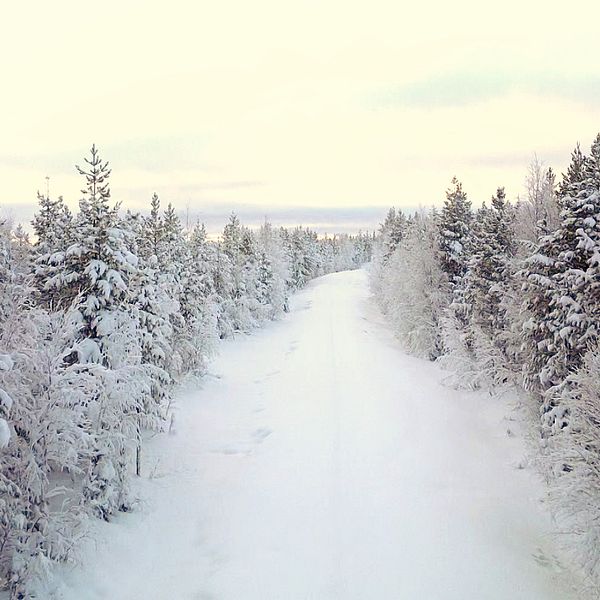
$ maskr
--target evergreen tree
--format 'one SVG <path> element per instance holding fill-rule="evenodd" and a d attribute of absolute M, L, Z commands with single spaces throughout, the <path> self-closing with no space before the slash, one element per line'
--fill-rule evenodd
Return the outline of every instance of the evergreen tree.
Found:
<path fill-rule="evenodd" d="M 281 231 L 276 231 L 267 220 L 259 230 L 257 243 L 261 256 L 261 261 L 265 262 L 269 261 L 270 265 L 265 267 L 262 276 L 263 281 L 270 280 L 268 287 L 268 301 L 271 306 L 271 318 L 275 318 L 288 309 L 288 293 L 286 282 L 289 278 L 289 266 L 286 258 L 286 254 L 282 237 Z"/>
<path fill-rule="evenodd" d="M 382 236 L 382 242 L 384 249 L 384 259 L 388 259 L 400 243 L 404 235 L 407 225 L 407 221 L 405 216 L 401 210 L 396 211 L 392 206 L 389 210 L 383 223 L 380 228 L 380 233 Z"/>
<path fill-rule="evenodd" d="M 562 175 L 562 180 L 558 187 L 558 196 L 561 201 L 566 197 L 576 197 L 581 187 L 581 184 L 584 178 L 583 170 L 585 158 L 581 151 L 579 142 L 571 154 L 571 161 L 568 168 L 567 173 Z"/>
<path fill-rule="evenodd" d="M 600 189 L 599 185 L 600 145 L 598 137 L 583 162 L 581 182 L 567 181 L 560 189 L 577 191 L 575 198 L 566 193 L 561 199 L 562 209 L 560 229 L 542 238 L 535 254 L 529 260 L 524 273 L 525 279 L 526 307 L 530 316 L 525 325 L 527 345 L 527 381 L 530 387 L 543 393 L 542 411 L 544 416 L 543 422 L 549 430 L 557 431 L 568 424 L 568 415 L 560 401 L 569 373 L 578 368 L 588 347 L 595 342 L 598 334 L 597 324 L 600 313 L 597 297 L 597 276 L 600 259 Z M 577 173 L 578 166 L 576 162 L 569 169 L 570 173 Z M 574 161 L 579 161 L 579 153 L 574 153 Z"/>
<path fill-rule="evenodd" d="M 514 232 L 513 228 L 514 214 L 506 199 L 504 188 L 498 188 L 496 195 L 491 198 L 491 208 L 484 207 L 478 212 L 473 238 L 473 254 L 469 263 L 467 290 L 466 294 L 471 308 L 471 317 L 476 325 L 490 338 L 500 341 L 498 337 L 505 329 L 506 323 L 502 303 L 506 291 L 505 286 L 510 275 L 510 261 L 515 252 Z"/>
<path fill-rule="evenodd" d="M 113 511 L 128 509 L 127 473 L 132 453 L 139 439 L 140 417 L 143 413 L 143 396 L 149 392 L 149 380 L 140 361 L 141 353 L 134 299 L 129 286 L 131 278 L 136 276 L 138 259 L 133 250 L 134 245 L 133 234 L 118 217 L 118 207 L 110 207 L 109 169 L 94 145 L 83 167 L 76 168 L 86 181 L 74 230 L 74 241 L 65 252 L 60 270 L 44 286 L 55 291 L 65 309 L 72 305 L 79 316 L 80 322 L 77 339 L 66 356 L 67 364 L 79 364 L 81 369 L 94 377 L 96 391 L 87 402 L 86 412 L 90 425 L 90 452 L 83 493 L 84 502 L 106 520 Z"/>
<path fill-rule="evenodd" d="M 452 187 L 446 191 L 446 200 L 438 219 L 439 239 L 439 254 L 442 270 L 447 274 L 449 282 L 453 286 L 459 285 L 461 278 L 466 274 L 470 253 L 472 212 L 471 204 L 462 188 L 462 184 L 454 177 L 452 181 Z"/>
<path fill-rule="evenodd" d="M 74 242 L 73 218 L 61 195 L 55 200 L 38 193 L 39 208 L 32 223 L 36 237 L 36 242 L 33 249 L 34 263 L 33 267 L 34 275 L 34 284 L 39 294 L 39 300 L 43 306 L 51 308 L 64 304 L 58 290 L 48 285 L 59 275 L 64 263 L 66 249 Z"/>

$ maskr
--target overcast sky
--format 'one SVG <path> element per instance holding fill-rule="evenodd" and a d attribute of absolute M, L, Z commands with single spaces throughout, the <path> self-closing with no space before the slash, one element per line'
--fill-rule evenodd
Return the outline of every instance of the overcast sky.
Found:
<path fill-rule="evenodd" d="M 0 207 L 24 219 L 49 175 L 52 195 L 61 194 L 75 207 L 81 183 L 73 168 L 94 141 L 111 164 L 113 197 L 127 207 L 145 209 L 153 190 L 183 212 L 202 216 L 239 211 L 308 223 L 321 221 L 372 225 L 384 207 L 441 204 L 452 175 L 458 175 L 475 204 L 489 198 L 498 185 L 505 185 L 510 198 L 521 193 L 527 166 L 534 153 L 558 171 L 565 170 L 573 145 L 579 140 L 586 148 L 600 128 L 599 3 L 585 0 L 573 5 L 532 1 L 476 2 L 279 0 L 144 1 L 108 0 L 92 3 L 56 0 L 49 2 L 14 2 L 4 9 L 0 51 Z"/>

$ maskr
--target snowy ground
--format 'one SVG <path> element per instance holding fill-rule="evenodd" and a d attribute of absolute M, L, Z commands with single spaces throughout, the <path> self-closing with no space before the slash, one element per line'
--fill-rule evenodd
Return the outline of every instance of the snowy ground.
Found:
<path fill-rule="evenodd" d="M 530 469 L 517 469 L 524 456 L 523 441 L 507 434 L 509 406 L 484 394 L 451 391 L 441 384 L 443 374 L 435 364 L 404 356 L 370 301 L 365 271 L 341 273 L 320 278 L 293 299 L 293 312 L 286 319 L 248 337 L 241 336 L 225 344 L 202 388 L 181 397 L 173 434 L 155 439 L 147 446 L 140 511 L 97 526 L 97 546 L 89 549 L 81 566 L 65 572 L 55 597 L 67 600 L 186 600 L 401 600 L 566 599 L 575 597 L 554 556 L 550 519 L 540 501 L 544 490 Z"/>

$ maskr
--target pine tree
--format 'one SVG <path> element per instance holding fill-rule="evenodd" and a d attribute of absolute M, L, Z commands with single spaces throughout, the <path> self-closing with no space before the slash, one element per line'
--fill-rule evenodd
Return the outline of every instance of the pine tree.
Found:
<path fill-rule="evenodd" d="M 471 306 L 472 319 L 487 336 L 500 342 L 498 336 L 505 330 L 506 324 L 502 303 L 506 291 L 505 285 L 510 274 L 509 263 L 515 252 L 514 232 L 513 228 L 514 214 L 506 199 L 504 188 L 498 188 L 496 195 L 491 198 L 491 208 L 484 207 L 478 214 L 473 237 L 473 254 L 470 260 L 467 295 Z"/>
<path fill-rule="evenodd" d="M 449 282 L 453 286 L 459 285 L 461 278 L 466 274 L 470 253 L 472 212 L 471 204 L 462 188 L 462 184 L 454 177 L 452 181 L 452 187 L 446 191 L 446 200 L 438 220 L 439 236 L 439 254 L 442 270 L 447 274 Z"/>
<path fill-rule="evenodd" d="M 135 302 L 130 289 L 130 280 L 136 276 L 138 259 L 134 252 L 134 234 L 118 216 L 118 206 L 110 207 L 109 164 L 102 161 L 94 145 L 84 167 L 77 168 L 86 183 L 75 223 L 74 241 L 65 252 L 61 270 L 45 285 L 57 293 L 63 308 L 71 306 L 79 313 L 80 323 L 77 340 L 65 357 L 69 364 L 79 364 L 82 370 L 92 375 L 96 384 L 96 391 L 88 401 L 86 411 L 90 426 L 89 462 L 84 484 L 83 502 L 106 520 L 114 511 L 127 509 L 129 502 L 127 485 L 129 464 L 139 436 L 140 418 L 144 413 L 143 397 L 150 392 L 146 368 L 140 364 L 141 351 Z"/>
<path fill-rule="evenodd" d="M 600 313 L 597 289 L 598 268 L 600 258 L 600 138 L 596 138 L 589 155 L 583 161 L 581 182 L 577 182 L 579 152 L 574 154 L 568 177 L 574 177 L 562 185 L 565 195 L 561 197 L 562 219 L 559 229 L 541 239 L 536 253 L 529 259 L 525 272 L 526 307 L 530 315 L 525 324 L 528 345 L 527 360 L 527 382 L 531 388 L 542 393 L 542 405 L 543 421 L 548 431 L 558 431 L 568 424 L 568 414 L 560 402 L 569 373 L 580 367 L 587 348 L 595 343 L 598 335 L 597 324 Z M 569 195 L 568 190 L 578 191 L 575 197 Z"/>
<path fill-rule="evenodd" d="M 439 249 L 438 256 L 442 272 L 446 274 L 448 294 L 451 299 L 449 307 L 445 338 L 450 344 L 454 344 L 455 338 L 459 338 L 466 347 L 470 350 L 470 339 L 466 332 L 470 316 L 470 307 L 466 295 L 466 283 L 465 278 L 471 256 L 473 243 L 472 228 L 473 215 L 470 202 L 459 181 L 454 177 L 452 181 L 452 186 L 446 191 L 446 200 L 438 219 L 438 245 Z"/>
<path fill-rule="evenodd" d="M 289 267 L 282 237 L 281 231 L 276 231 L 267 220 L 261 227 L 258 234 L 258 246 L 261 253 L 261 260 L 270 261 L 270 270 L 272 274 L 269 291 L 269 302 L 272 310 L 271 318 L 276 318 L 283 312 L 288 310 L 288 293 L 286 282 L 289 278 Z M 263 278 L 269 278 L 268 269 L 263 273 Z"/>
<path fill-rule="evenodd" d="M 137 245 L 138 263 L 136 273 L 130 278 L 129 287 L 133 305 L 132 317 L 137 317 L 138 335 L 141 353 L 140 363 L 149 367 L 147 371 L 151 384 L 151 393 L 143 399 L 143 410 L 140 416 L 140 428 L 159 429 L 165 416 L 165 408 L 170 399 L 172 381 L 170 365 L 173 352 L 171 344 L 173 334 L 170 322 L 170 314 L 177 306 L 169 297 L 168 290 L 162 285 L 163 279 L 158 266 L 158 259 L 152 251 L 154 246 L 148 240 L 152 238 L 153 231 L 151 227 L 148 231 L 148 220 L 136 214 L 127 213 L 125 227 L 133 232 Z M 141 430 L 137 437 L 141 438 Z"/>
<path fill-rule="evenodd" d="M 380 228 L 380 233 L 382 236 L 382 243 L 384 247 L 384 259 L 389 258 L 401 241 L 405 233 L 407 225 L 407 221 L 405 216 L 401 210 L 396 211 L 392 206 L 389 210 L 383 223 Z"/>
<path fill-rule="evenodd" d="M 571 155 L 571 161 L 568 168 L 567 173 L 562 175 L 562 180 L 558 187 L 558 194 L 559 200 L 562 205 L 562 199 L 569 197 L 576 197 L 581 187 L 581 184 L 584 178 L 583 170 L 585 158 L 578 143 L 573 151 Z"/>
<path fill-rule="evenodd" d="M 233 212 L 230 216 L 229 222 L 224 227 L 222 238 L 222 247 L 225 253 L 227 254 L 234 264 L 238 264 L 239 260 L 239 255 L 241 250 L 242 236 L 242 229 L 238 218 Z"/>
<path fill-rule="evenodd" d="M 165 235 L 165 229 L 160 212 L 160 201 L 158 195 L 154 193 L 151 200 L 151 208 L 150 215 L 143 219 L 144 223 L 140 233 L 139 248 L 140 253 L 146 257 L 154 255 L 157 259 L 163 255 L 163 246 Z"/>
<path fill-rule="evenodd" d="M 55 200 L 38 192 L 38 198 L 39 208 L 32 223 L 37 238 L 33 249 L 34 263 L 33 267 L 34 275 L 34 284 L 38 291 L 40 304 L 51 309 L 65 303 L 56 289 L 50 286 L 50 281 L 55 281 L 55 277 L 60 274 L 64 262 L 66 249 L 74 242 L 73 218 L 61 195 Z"/>
<path fill-rule="evenodd" d="M 183 320 L 183 327 L 179 343 L 186 370 L 196 374 L 203 374 L 206 370 L 209 358 L 214 354 L 217 336 L 216 313 L 211 295 L 212 291 L 210 277 L 207 263 L 206 233 L 203 226 L 196 226 L 184 241 L 184 250 L 181 254 L 181 291 L 179 301 L 180 309 Z"/>
<path fill-rule="evenodd" d="M 0 420 L 9 423 L 10 438 L 6 447 L 0 452 L 0 579 L 10 582 L 13 597 L 28 597 L 28 587 L 37 577 L 47 574 L 49 561 L 64 561 L 70 556 L 75 541 L 83 529 L 83 516 L 79 506 L 77 479 L 85 465 L 84 458 L 89 441 L 86 425 L 85 406 L 90 396 L 96 392 L 92 377 L 73 366 L 66 366 L 62 359 L 63 353 L 73 341 L 77 326 L 69 314 L 57 313 L 51 315 L 38 309 L 19 311 L 13 320 L 12 336 L 0 327 Z M 74 483 L 72 493 L 64 487 L 65 476 L 70 476 Z"/>

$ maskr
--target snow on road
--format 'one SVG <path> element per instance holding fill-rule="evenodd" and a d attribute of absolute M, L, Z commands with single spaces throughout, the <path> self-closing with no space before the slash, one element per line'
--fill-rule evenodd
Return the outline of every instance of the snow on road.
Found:
<path fill-rule="evenodd" d="M 365 271 L 337 273 L 316 280 L 294 298 L 291 316 L 261 331 L 225 343 L 201 389 L 185 392 L 180 400 L 173 433 L 153 439 L 146 451 L 140 511 L 98 526 L 98 540 L 79 567 L 66 572 L 55 596 L 67 600 L 153 600 L 374 600 L 573 599 L 553 556 L 550 520 L 540 501 L 544 491 L 531 470 L 516 468 L 524 453 L 522 440 L 507 435 L 507 405 L 484 394 L 452 391 L 440 384 L 444 375 L 435 364 L 403 355 L 370 301 Z"/>

